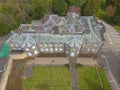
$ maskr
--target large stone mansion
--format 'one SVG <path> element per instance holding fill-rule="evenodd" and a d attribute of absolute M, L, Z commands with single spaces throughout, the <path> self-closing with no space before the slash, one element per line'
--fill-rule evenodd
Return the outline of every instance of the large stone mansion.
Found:
<path fill-rule="evenodd" d="M 59 16 L 54 14 L 50 14 L 46 15 L 45 16 L 44 18 L 38 21 L 32 21 L 31 24 L 21 24 L 16 32 L 12 34 L 12 35 L 6 42 L 10 47 L 12 52 L 13 51 L 17 51 L 21 50 L 25 52 L 28 56 L 29 57 L 34 57 L 39 55 L 43 53 L 46 54 L 51 53 L 49 54 L 60 53 L 64 53 L 69 56 L 71 57 L 75 57 L 80 54 L 86 54 L 91 53 L 96 54 L 102 45 L 103 43 L 103 35 L 105 31 L 104 26 L 100 23 L 98 23 L 96 18 L 93 16 L 80 16 L 80 14 L 76 12 L 72 11 L 67 12 L 67 16 Z"/>

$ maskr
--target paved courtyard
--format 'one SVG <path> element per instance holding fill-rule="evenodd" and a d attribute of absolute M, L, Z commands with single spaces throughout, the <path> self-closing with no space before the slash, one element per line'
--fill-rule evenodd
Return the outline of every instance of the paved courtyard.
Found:
<path fill-rule="evenodd" d="M 30 59 L 29 62 L 28 60 L 26 64 L 29 65 L 37 65 L 35 64 L 44 65 L 51 65 L 49 64 L 56 65 L 62 65 L 69 64 L 69 58 L 65 57 L 53 57 L 55 58 L 51 57 L 46 57 L 48 58 L 43 57 L 41 58 Z M 97 64 L 97 60 L 95 60 L 92 58 L 77 58 L 76 61 L 77 64 L 80 64 L 88 66 L 93 66 Z"/>

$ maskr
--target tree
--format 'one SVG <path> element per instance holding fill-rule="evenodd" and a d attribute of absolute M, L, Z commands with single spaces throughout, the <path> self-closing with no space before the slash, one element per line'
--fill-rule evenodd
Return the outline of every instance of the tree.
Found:
<path fill-rule="evenodd" d="M 10 32 L 10 28 L 9 27 L 6 23 L 2 22 L 0 22 L 0 36 L 2 36 Z"/>
<path fill-rule="evenodd" d="M 48 13 L 50 9 L 52 4 L 52 0 L 33 0 L 32 3 L 33 12 L 32 15 L 33 13 L 32 17 L 35 19 L 39 19 L 43 17 L 45 13 Z"/>
<path fill-rule="evenodd" d="M 115 15 L 116 13 L 116 6 L 110 5 L 106 7 L 106 15 L 109 17 L 111 17 Z"/>
<path fill-rule="evenodd" d="M 46 12 L 47 14 L 52 4 L 52 0 L 31 0 L 33 1 L 29 0 L 7 0 L 1 3 L 0 4 L 0 26 L 1 24 L 0 29 L 0 35 L 2 32 L 2 35 L 8 32 L 8 27 L 10 31 L 10 29 L 15 29 L 17 28 L 19 24 L 29 22 L 32 20 L 36 19 L 40 19 Z"/>
<path fill-rule="evenodd" d="M 115 11 L 114 14 L 109 17 L 110 20 L 111 18 L 112 22 L 111 23 L 116 25 L 120 25 L 120 0 L 106 0 L 106 10 L 109 6 L 114 7 L 115 7 Z M 107 11 L 106 12 L 107 14 Z M 110 12 L 111 14 L 111 11 Z"/>
<path fill-rule="evenodd" d="M 113 6 L 116 5 L 114 6 L 118 5 L 119 7 L 120 3 L 120 0 L 106 0 L 106 6 L 113 5 Z"/>
<path fill-rule="evenodd" d="M 12 27 L 17 26 L 17 21 L 16 23 L 15 16 L 17 14 L 13 13 L 14 9 L 9 5 L 3 4 L 2 6 L 1 4 L 0 13 L 0 22 L 6 23 L 10 28 L 14 28 Z"/>
<path fill-rule="evenodd" d="M 53 2 L 52 6 L 54 6 L 52 8 L 55 13 L 61 16 L 66 15 L 67 11 L 67 3 L 63 0 L 53 0 Z"/>
<path fill-rule="evenodd" d="M 82 14 L 85 15 L 96 15 L 97 11 L 98 11 L 100 7 L 99 3 L 100 5 L 100 0 L 87 0 L 82 6 Z"/>

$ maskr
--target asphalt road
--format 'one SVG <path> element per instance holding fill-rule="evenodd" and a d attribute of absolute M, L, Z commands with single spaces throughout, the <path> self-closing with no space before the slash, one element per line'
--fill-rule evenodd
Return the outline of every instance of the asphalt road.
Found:
<path fill-rule="evenodd" d="M 4 70 L 5 70 L 8 60 L 8 58 L 0 58 L 0 81 L 2 76 Z M 8 35 L 6 35 L 2 37 L 0 37 L 0 51 L 2 47 L 5 42 L 10 36 L 10 34 Z"/>
<path fill-rule="evenodd" d="M 112 88 L 114 90 L 120 90 L 120 43 L 119 41 L 115 41 L 117 40 L 115 39 L 120 40 L 120 35 L 114 28 L 107 24 L 101 21 L 105 26 L 106 27 L 106 31 L 105 38 L 106 40 L 103 47 L 102 48 L 98 56 L 99 60 L 99 64 L 103 66 L 105 70 L 108 77 L 110 84 L 111 82 Z"/>

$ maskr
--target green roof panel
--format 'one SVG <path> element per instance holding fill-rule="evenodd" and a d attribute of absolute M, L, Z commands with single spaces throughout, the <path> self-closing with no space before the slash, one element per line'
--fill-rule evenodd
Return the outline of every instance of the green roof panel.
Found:
<path fill-rule="evenodd" d="M 3 58 L 7 58 L 9 53 L 10 47 L 9 48 L 8 44 L 4 44 L 0 52 L 0 57 Z"/>

